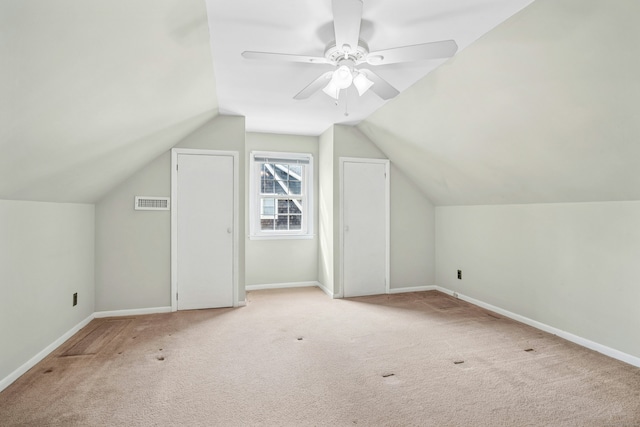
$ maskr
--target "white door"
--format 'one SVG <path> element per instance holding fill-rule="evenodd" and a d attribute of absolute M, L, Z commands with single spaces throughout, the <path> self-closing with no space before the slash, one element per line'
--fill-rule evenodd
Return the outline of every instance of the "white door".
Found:
<path fill-rule="evenodd" d="M 234 228 L 234 160 L 232 156 L 178 154 L 177 191 L 177 306 L 178 310 L 223 307 L 233 306 Z"/>
<path fill-rule="evenodd" d="M 388 161 L 372 160 L 368 162 L 363 160 L 353 161 L 343 160 L 342 165 L 342 203 L 343 249 L 342 253 L 343 287 L 345 297 L 380 294 L 387 293 L 388 261 L 388 183 L 387 179 Z"/>

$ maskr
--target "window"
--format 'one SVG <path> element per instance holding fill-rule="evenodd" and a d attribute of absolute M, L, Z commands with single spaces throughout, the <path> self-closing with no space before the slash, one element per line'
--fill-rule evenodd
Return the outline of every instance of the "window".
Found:
<path fill-rule="evenodd" d="M 312 195 L 313 159 L 312 154 L 268 152 L 252 152 L 250 156 L 250 184 L 251 188 L 250 211 L 250 235 L 251 239 L 270 238 L 311 238 L 313 233 L 312 227 L 313 221 L 312 214 Z"/>

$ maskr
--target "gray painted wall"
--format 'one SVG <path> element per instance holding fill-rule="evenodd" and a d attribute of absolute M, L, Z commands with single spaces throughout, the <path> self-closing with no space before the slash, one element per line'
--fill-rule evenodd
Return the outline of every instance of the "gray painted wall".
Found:
<path fill-rule="evenodd" d="M 318 245 L 318 280 L 329 292 L 334 293 L 334 243 L 333 234 L 334 224 L 333 220 L 334 204 L 333 192 L 334 178 L 333 169 L 334 159 L 333 146 L 334 136 L 333 127 L 331 127 L 319 137 L 319 157 L 318 164 L 319 174 L 318 231 L 319 240 Z"/>
<path fill-rule="evenodd" d="M 340 125 L 336 125 L 332 128 L 334 133 L 333 140 L 333 223 L 334 224 L 333 233 L 334 251 L 333 249 L 334 281 L 334 294 L 341 294 L 342 272 L 340 266 L 341 253 L 340 240 L 340 229 L 341 225 L 340 214 L 340 170 L 339 161 L 341 157 L 371 158 L 386 159 L 386 157 L 368 138 L 355 127 Z"/>
<path fill-rule="evenodd" d="M 640 202 L 611 202 L 455 207 L 436 207 L 436 279 L 438 285 L 634 356 L 640 357 L 640 311 L 637 306 L 640 299 L 640 226 Z M 463 270 L 463 280 L 456 279 L 456 269 Z"/>
<path fill-rule="evenodd" d="M 391 176 L 391 267 L 391 289 L 400 288 L 433 285 L 435 273 L 435 241 L 434 230 L 435 218 L 433 205 L 407 177 L 392 165 Z M 337 125 L 320 136 L 320 187 L 321 195 L 320 214 L 321 218 L 320 231 L 321 237 L 319 275 L 320 282 L 336 295 L 340 293 L 341 274 L 340 267 L 340 192 L 339 161 L 340 157 L 387 158 L 377 146 L 355 127 Z M 329 199 L 328 190 L 334 193 Z"/>
<path fill-rule="evenodd" d="M 283 283 L 312 282 L 317 281 L 318 245 L 318 176 L 319 172 L 318 161 L 318 137 L 257 133 L 246 133 L 246 154 L 245 159 L 246 171 L 245 178 L 249 183 L 249 153 L 254 150 L 265 151 L 312 153 L 314 161 L 314 189 L 313 211 L 314 222 L 313 229 L 315 235 L 313 239 L 249 240 L 247 227 L 246 237 L 246 285 L 277 284 Z M 246 206 L 249 206 L 249 189 L 247 184 Z M 249 221 L 248 208 L 244 219 L 248 227 Z"/>
<path fill-rule="evenodd" d="M 96 311 L 103 311 L 170 306 L 170 211 L 134 211 L 134 199 L 135 195 L 146 196 L 170 196 L 170 156 L 167 152 L 157 158 L 104 197 L 96 206 Z"/>
<path fill-rule="evenodd" d="M 170 153 L 166 152 L 113 190 L 96 204 L 96 311 L 103 311 L 160 307 L 170 306 L 170 211 L 134 211 L 134 196 L 170 196 Z M 238 151 L 244 159 L 244 117 L 218 116 L 181 141 L 176 147 Z M 240 161 L 240 218 L 244 218 L 244 162 Z M 239 299 L 244 301 L 244 257 L 240 256 L 239 268 Z M 239 253 L 244 254 L 244 239 L 240 239 Z M 245 236 L 244 221 L 240 221 L 240 235 Z"/>
<path fill-rule="evenodd" d="M 390 256 L 391 270 L 390 289 L 420 286 L 430 286 L 435 284 L 435 207 L 430 201 L 420 190 L 396 165 L 391 163 L 391 229 Z"/>
<path fill-rule="evenodd" d="M 89 316 L 94 312 L 94 205 L 0 200 L 0 281 L 2 285 L 2 297 L 0 301 L 0 380 L 6 377 Z M 72 294 L 78 292 L 78 306 L 72 307 Z"/>

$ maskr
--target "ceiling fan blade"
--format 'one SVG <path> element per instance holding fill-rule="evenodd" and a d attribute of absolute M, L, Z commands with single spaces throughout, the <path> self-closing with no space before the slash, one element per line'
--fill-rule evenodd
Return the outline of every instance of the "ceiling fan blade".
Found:
<path fill-rule="evenodd" d="M 328 84 L 333 74 L 333 71 L 328 71 L 320 76 L 294 96 L 294 99 L 298 100 L 305 99 L 309 97 L 316 92 Z"/>
<path fill-rule="evenodd" d="M 241 55 L 246 59 L 264 60 L 275 61 L 296 62 L 311 63 L 326 64 L 329 62 L 323 57 L 317 57 L 291 54 L 273 53 L 266 52 L 244 51 Z"/>
<path fill-rule="evenodd" d="M 453 56 L 459 48 L 454 40 L 447 40 L 421 44 L 394 48 L 372 52 L 367 55 L 367 62 L 372 65 L 382 65 L 431 59 L 446 58 Z"/>
<path fill-rule="evenodd" d="M 351 51 L 356 51 L 358 45 L 362 15 L 363 4 L 362 0 L 332 0 L 332 7 L 334 18 L 334 27 L 336 44 L 337 48 L 341 50 L 345 49 L 347 53 Z"/>
<path fill-rule="evenodd" d="M 362 73 L 374 83 L 370 90 L 377 94 L 381 99 L 387 100 L 397 96 L 400 92 L 379 76 L 371 70 L 365 69 L 359 69 L 358 71 Z"/>

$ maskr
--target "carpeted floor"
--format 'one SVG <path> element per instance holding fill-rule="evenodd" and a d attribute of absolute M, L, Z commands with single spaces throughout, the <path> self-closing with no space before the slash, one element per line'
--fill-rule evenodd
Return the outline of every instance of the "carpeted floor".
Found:
<path fill-rule="evenodd" d="M 0 394 L 0 426 L 259 426 L 640 426 L 640 370 L 532 328 L 434 291 L 333 300 L 316 288 L 249 292 L 246 308 L 190 311 L 125 318 L 97 319 Z"/>

